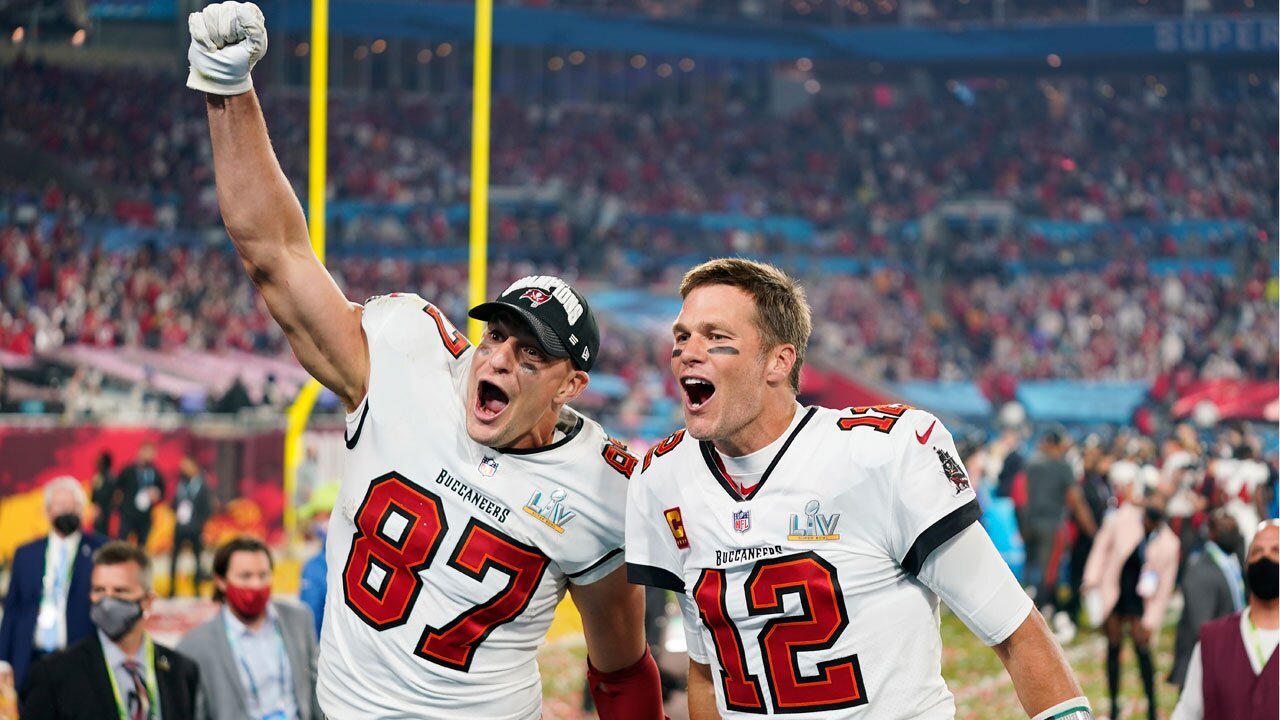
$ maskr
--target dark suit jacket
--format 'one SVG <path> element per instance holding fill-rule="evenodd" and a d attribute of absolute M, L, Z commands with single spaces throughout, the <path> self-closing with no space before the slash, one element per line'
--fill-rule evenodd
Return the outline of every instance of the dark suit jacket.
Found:
<path fill-rule="evenodd" d="M 20 714 L 23 720 L 118 720 L 118 712 L 99 635 L 95 632 L 66 650 L 44 658 L 31 669 L 21 699 Z M 195 718 L 199 681 L 199 669 L 193 661 L 172 650 L 156 644 L 156 672 L 161 714 L 164 720 L 190 720 Z"/>
<path fill-rule="evenodd" d="M 15 552 L 10 583 L 4 605 L 3 618 L 0 622 L 0 660 L 6 660 L 13 666 L 15 687 L 21 688 L 32 657 L 35 630 L 43 589 L 44 567 L 48 541 L 48 536 L 21 546 Z M 89 617 L 89 594 L 93 552 L 105 542 L 105 538 L 91 532 L 83 535 L 74 559 L 66 613 L 67 646 L 71 645 L 92 633 L 93 627 Z"/>
<path fill-rule="evenodd" d="M 175 535 L 196 534 L 201 533 L 212 512 L 211 501 L 211 492 L 205 477 L 202 473 L 193 478 L 185 480 L 179 477 L 174 496 L 174 505 L 175 511 L 182 498 L 188 499 L 192 504 L 192 514 L 189 523 L 177 525 L 175 529 Z M 193 494 L 186 489 L 197 477 L 200 483 Z"/>
<path fill-rule="evenodd" d="M 248 702 L 241 678 L 239 665 L 228 640 L 223 612 L 219 611 L 212 619 L 188 632 L 179 645 L 180 650 L 200 665 L 203 697 L 212 703 L 201 705 L 200 720 L 238 720 L 248 716 Z M 324 720 L 315 695 L 317 676 L 317 644 L 311 611 L 300 604 L 273 600 L 272 605 L 278 618 L 293 679 L 295 699 L 301 720 Z"/>
<path fill-rule="evenodd" d="M 116 486 L 121 493 L 120 508 L 121 517 L 135 520 L 145 518 L 149 520 L 154 504 L 145 512 L 139 511 L 135 503 L 135 499 L 142 483 L 142 467 L 135 463 L 124 468 L 117 479 Z M 154 473 L 154 486 L 159 488 L 161 500 L 167 495 L 163 476 L 155 466 L 150 466 Z"/>
<path fill-rule="evenodd" d="M 1185 681 L 1187 668 L 1202 625 L 1211 620 L 1229 615 L 1235 612 L 1229 580 L 1207 552 L 1202 550 L 1190 556 L 1186 563 L 1182 583 L 1184 607 L 1176 632 L 1174 663 L 1168 681 L 1181 687 Z"/>

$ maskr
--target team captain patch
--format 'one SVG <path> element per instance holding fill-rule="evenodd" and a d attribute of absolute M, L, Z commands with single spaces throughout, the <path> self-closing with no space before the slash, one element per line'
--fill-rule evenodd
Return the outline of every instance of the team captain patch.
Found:
<path fill-rule="evenodd" d="M 686 550 L 690 547 L 679 507 L 674 507 L 664 511 L 664 515 L 676 544 L 679 549 Z"/>
<path fill-rule="evenodd" d="M 945 476 L 956 488 L 955 494 L 957 495 L 966 490 L 970 489 L 970 482 L 962 467 L 946 450 L 935 448 L 935 451 L 942 465 L 942 469 Z"/>

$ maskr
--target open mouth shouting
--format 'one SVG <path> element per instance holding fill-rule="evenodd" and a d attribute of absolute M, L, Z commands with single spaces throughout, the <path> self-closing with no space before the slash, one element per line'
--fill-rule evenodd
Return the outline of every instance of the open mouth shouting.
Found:
<path fill-rule="evenodd" d="M 478 382 L 474 412 L 478 419 L 485 422 L 491 422 L 501 415 L 509 404 L 509 396 L 495 384 L 482 380 Z"/>
<path fill-rule="evenodd" d="M 681 378 L 680 384 L 685 393 L 687 406 L 693 410 L 698 410 L 708 402 L 715 393 L 715 386 L 708 381 L 701 378 L 691 377 Z"/>

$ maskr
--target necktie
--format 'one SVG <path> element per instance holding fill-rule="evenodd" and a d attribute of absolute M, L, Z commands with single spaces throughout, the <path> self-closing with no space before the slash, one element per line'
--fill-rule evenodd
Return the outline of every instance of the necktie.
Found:
<path fill-rule="evenodd" d="M 134 688 L 129 694 L 129 702 L 130 720 L 145 720 L 149 717 L 150 705 L 150 700 L 142 674 L 140 665 L 132 660 L 126 660 L 123 664 L 125 669 L 133 680 Z"/>

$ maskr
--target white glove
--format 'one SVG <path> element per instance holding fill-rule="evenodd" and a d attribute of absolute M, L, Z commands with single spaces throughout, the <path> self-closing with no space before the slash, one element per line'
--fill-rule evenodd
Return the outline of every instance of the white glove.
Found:
<path fill-rule="evenodd" d="M 222 2 L 207 6 L 202 11 L 191 13 L 188 20 L 191 42 L 188 53 L 190 68 L 187 86 L 195 90 L 226 96 L 244 93 L 252 88 L 251 69 L 265 53 L 268 43 L 263 14 L 257 6 L 250 2 Z"/>

